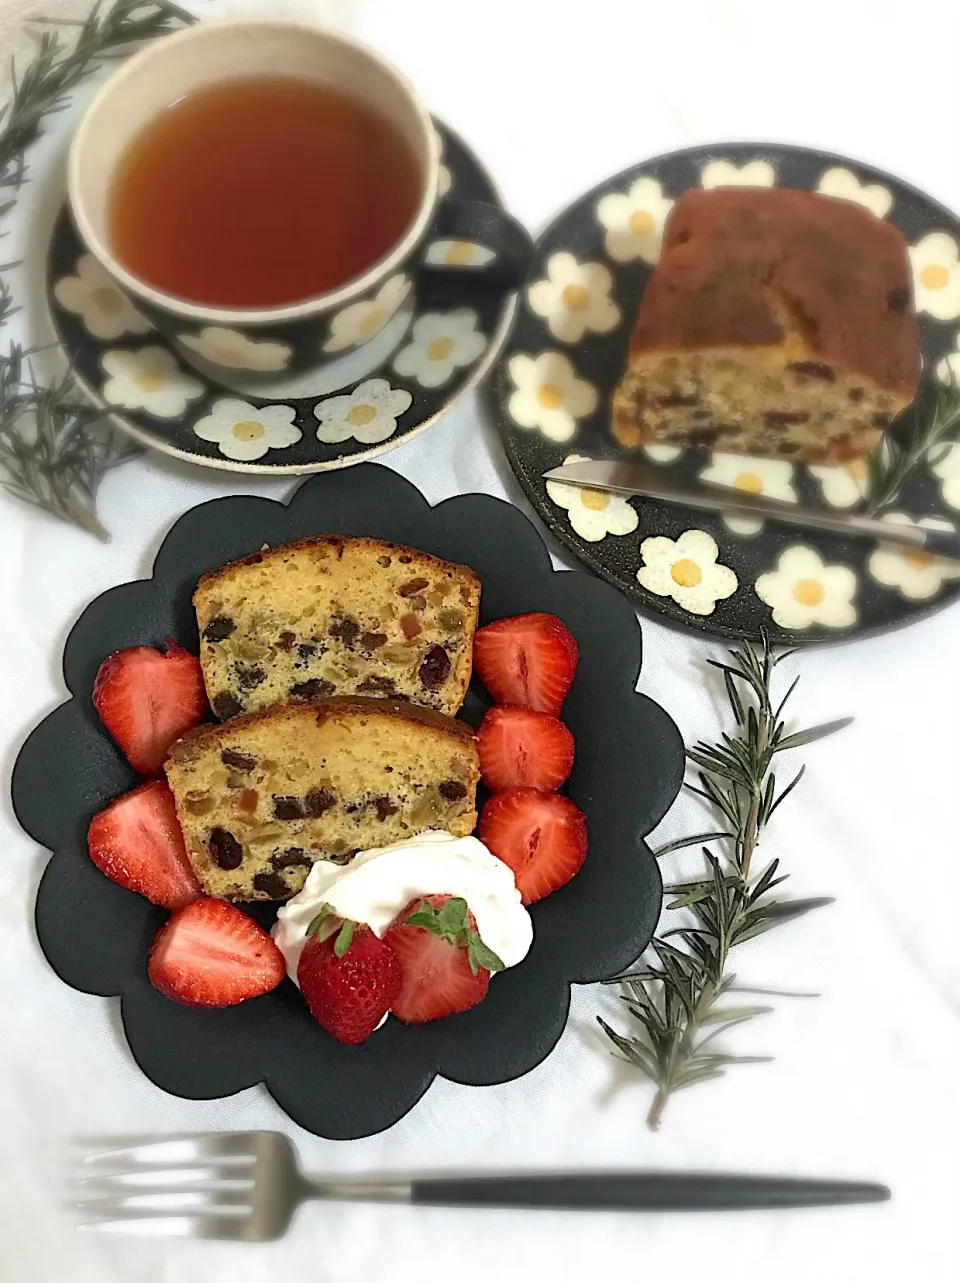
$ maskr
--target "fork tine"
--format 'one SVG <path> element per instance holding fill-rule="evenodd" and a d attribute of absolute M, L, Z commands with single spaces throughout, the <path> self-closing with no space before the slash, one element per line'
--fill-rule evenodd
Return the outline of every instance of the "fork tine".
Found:
<path fill-rule="evenodd" d="M 253 1162 L 255 1158 L 249 1133 L 198 1133 L 173 1136 L 125 1137 L 123 1145 L 117 1146 L 117 1137 L 78 1137 L 73 1142 L 74 1146 L 89 1151 L 79 1157 L 79 1161 L 90 1166 L 102 1163 L 154 1164 L 159 1165 L 193 1163 L 219 1159 Z"/>
<path fill-rule="evenodd" d="M 197 1167 L 192 1168 L 144 1168 L 123 1172 L 109 1173 L 100 1171 L 92 1175 L 68 1177 L 68 1183 L 80 1191 L 92 1192 L 100 1188 L 105 1193 L 143 1192 L 148 1189 L 155 1192 L 180 1187 L 197 1187 L 220 1186 L 253 1188 L 253 1175 L 246 1175 L 246 1168 L 226 1167 Z"/>
<path fill-rule="evenodd" d="M 110 1219 L 82 1222 L 77 1225 L 78 1230 L 93 1232 L 132 1234 L 141 1236 L 231 1240 L 255 1240 L 262 1236 L 252 1233 L 247 1217 L 204 1215 L 172 1216 L 164 1214 L 130 1212 L 118 1214 Z"/>
<path fill-rule="evenodd" d="M 175 1216 L 190 1212 L 223 1212 L 229 1209 L 240 1215 L 251 1210 L 252 1190 L 191 1190 L 175 1191 L 159 1189 L 124 1195 L 97 1196 L 76 1200 L 72 1206 L 82 1214 L 102 1218 L 112 1217 L 116 1212 L 156 1212 L 163 1215 Z"/>

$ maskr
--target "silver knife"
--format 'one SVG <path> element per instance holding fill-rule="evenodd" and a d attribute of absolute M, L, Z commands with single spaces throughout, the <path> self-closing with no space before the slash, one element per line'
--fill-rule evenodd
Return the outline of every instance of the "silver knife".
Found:
<path fill-rule="evenodd" d="M 843 536 L 868 538 L 960 561 L 960 536 L 955 529 L 937 530 L 922 526 L 893 523 L 876 518 L 804 507 L 776 499 L 680 476 L 672 469 L 639 463 L 615 461 L 589 461 L 564 464 L 543 474 L 546 479 L 628 496 L 643 496 L 685 507 L 715 512 L 755 516 L 811 530 L 823 531 Z"/>

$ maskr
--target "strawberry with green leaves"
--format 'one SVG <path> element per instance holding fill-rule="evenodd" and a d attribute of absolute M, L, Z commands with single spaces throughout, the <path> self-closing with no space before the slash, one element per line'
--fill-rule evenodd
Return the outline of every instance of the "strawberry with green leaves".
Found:
<path fill-rule="evenodd" d="M 308 926 L 308 939 L 298 963 L 297 980 L 311 1015 L 340 1042 L 351 1045 L 364 1041 L 378 1026 L 390 1010 L 401 989 L 401 969 L 396 954 L 384 940 L 379 939 L 367 925 L 339 918 L 329 904 L 324 904 Z"/>

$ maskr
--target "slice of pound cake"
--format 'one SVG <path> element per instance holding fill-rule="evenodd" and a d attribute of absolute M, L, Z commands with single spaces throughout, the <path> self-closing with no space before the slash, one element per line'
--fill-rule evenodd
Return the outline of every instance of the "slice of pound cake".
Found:
<path fill-rule="evenodd" d="M 174 744 L 165 767 L 192 866 L 207 894 L 231 900 L 283 900 L 300 890 L 313 863 L 323 858 L 346 862 L 359 850 L 382 846 L 428 829 L 442 829 L 461 837 L 471 833 L 476 823 L 475 797 L 479 768 L 472 727 L 444 715 L 387 699 L 342 697 L 314 702 L 293 701 L 216 726 L 199 726 Z"/>
<path fill-rule="evenodd" d="M 313 699 L 354 694 L 402 699 L 452 716 L 462 704 L 471 676 L 473 639 L 479 606 L 480 582 L 470 570 L 409 548 L 369 538 L 318 536 L 263 550 L 202 577 L 193 598 L 201 636 L 200 659 L 210 704 L 221 720 L 291 699 Z"/>

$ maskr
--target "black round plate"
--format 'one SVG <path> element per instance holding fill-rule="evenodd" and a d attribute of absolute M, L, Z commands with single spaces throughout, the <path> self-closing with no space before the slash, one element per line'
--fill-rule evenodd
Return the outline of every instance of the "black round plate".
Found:
<path fill-rule="evenodd" d="M 797 644 L 855 638 L 912 622 L 955 600 L 960 591 L 958 564 L 862 541 L 767 524 L 751 534 L 737 533 L 720 517 L 646 500 L 629 501 L 638 522 L 624 534 L 603 533 L 603 522 L 586 512 L 575 488 L 550 494 L 541 474 L 574 454 L 596 459 L 622 456 L 608 430 L 608 403 L 625 365 L 630 328 L 659 247 L 657 237 L 670 204 L 688 187 L 731 184 L 809 189 L 857 200 L 901 229 L 911 249 L 925 371 L 930 379 L 922 396 L 935 396 L 934 380 L 960 373 L 960 221 L 945 208 L 898 179 L 862 164 L 823 152 L 780 145 L 744 143 L 703 146 L 646 161 L 605 181 L 568 207 L 539 238 L 515 324 L 486 394 L 503 432 L 507 456 L 532 504 L 554 534 L 585 564 L 647 610 L 677 625 L 720 636 L 757 640 L 765 629 L 774 641 Z M 670 464 L 692 477 L 714 468 L 713 479 L 730 484 L 746 470 L 755 489 L 808 505 L 850 510 L 861 501 L 866 468 L 813 469 L 784 462 L 693 452 L 675 459 L 662 450 L 651 452 L 646 461 Z M 523 358 L 558 353 L 572 376 L 594 389 L 594 405 L 581 414 L 568 438 L 552 440 L 539 425 L 523 428 L 511 411 L 511 400 L 523 386 L 537 386 Z M 709 540 L 718 546 L 716 562 L 736 575 L 736 590 L 727 596 L 700 602 L 710 613 L 696 613 L 670 595 L 660 595 L 638 582 L 644 540 L 659 536 L 674 540 L 690 529 L 701 532 L 693 547 L 701 581 L 725 592 L 733 581 L 710 569 Z M 894 505 L 898 514 L 956 524 L 960 503 L 960 445 L 917 470 Z M 596 264 L 601 282 L 608 273 L 609 291 L 591 286 L 578 314 L 593 321 L 578 334 L 577 310 L 556 301 L 565 283 L 584 284 L 584 276 L 572 274 L 585 264 Z M 653 557 L 691 557 L 661 544 L 647 547 Z M 621 505 L 608 511 L 623 529 L 632 521 Z M 809 550 L 781 567 L 781 556 L 796 545 Z M 799 579 L 808 580 L 800 589 L 808 604 L 789 600 Z M 579 268 L 573 269 L 556 255 L 571 255 Z M 636 235 L 629 235 L 630 214 L 635 214 Z M 570 520 L 595 537 L 585 539 Z M 786 602 L 775 616 L 772 602 Z M 559 493 L 572 509 L 554 501 Z"/>
<path fill-rule="evenodd" d="M 262 1081 L 295 1122 L 320 1135 L 341 1140 L 367 1135 L 392 1125 L 413 1106 L 437 1074 L 464 1084 L 494 1084 L 525 1074 L 551 1051 L 565 1025 L 571 985 L 611 976 L 630 964 L 648 943 L 660 911 L 661 883 L 656 861 L 643 840 L 675 800 L 683 775 L 683 745 L 674 723 L 658 705 L 634 691 L 641 660 L 641 635 L 633 609 L 619 593 L 588 574 L 555 571 L 535 527 L 514 507 L 487 496 L 458 497 L 432 508 L 414 487 L 387 468 L 371 464 L 307 481 L 288 505 L 260 498 L 232 497 L 202 504 L 179 518 L 159 550 L 152 578 L 115 587 L 92 602 L 69 635 L 62 665 L 72 698 L 36 728 L 21 751 L 13 773 L 13 802 L 21 826 L 53 854 L 37 893 L 36 924 L 42 949 L 61 979 L 81 991 L 122 997 L 122 1020 L 132 1053 L 145 1073 L 163 1090 L 192 1099 L 225 1096 Z M 135 783 L 134 774 L 102 727 L 90 703 L 93 680 L 103 656 L 118 648 L 173 639 L 196 652 L 198 641 L 190 597 L 200 574 L 261 547 L 320 532 L 370 535 L 398 541 L 471 566 L 483 580 L 482 622 L 526 611 L 553 611 L 569 625 L 580 645 L 580 665 L 562 715 L 576 738 L 577 761 L 567 790 L 587 815 L 590 849 L 584 868 L 568 885 L 533 907 L 535 942 L 525 962 L 493 980 L 487 1000 L 467 1013 L 418 1028 L 392 1021 L 361 1047 L 342 1047 L 312 1020 L 292 983 L 237 1007 L 204 1011 L 180 1006 L 153 990 L 145 975 L 148 944 L 167 914 L 103 877 L 86 854 L 85 832 L 92 814 Z M 483 694 L 473 688 L 464 714 L 474 723 L 483 713 Z M 266 926 L 273 910 L 260 905 L 257 914 Z"/>

